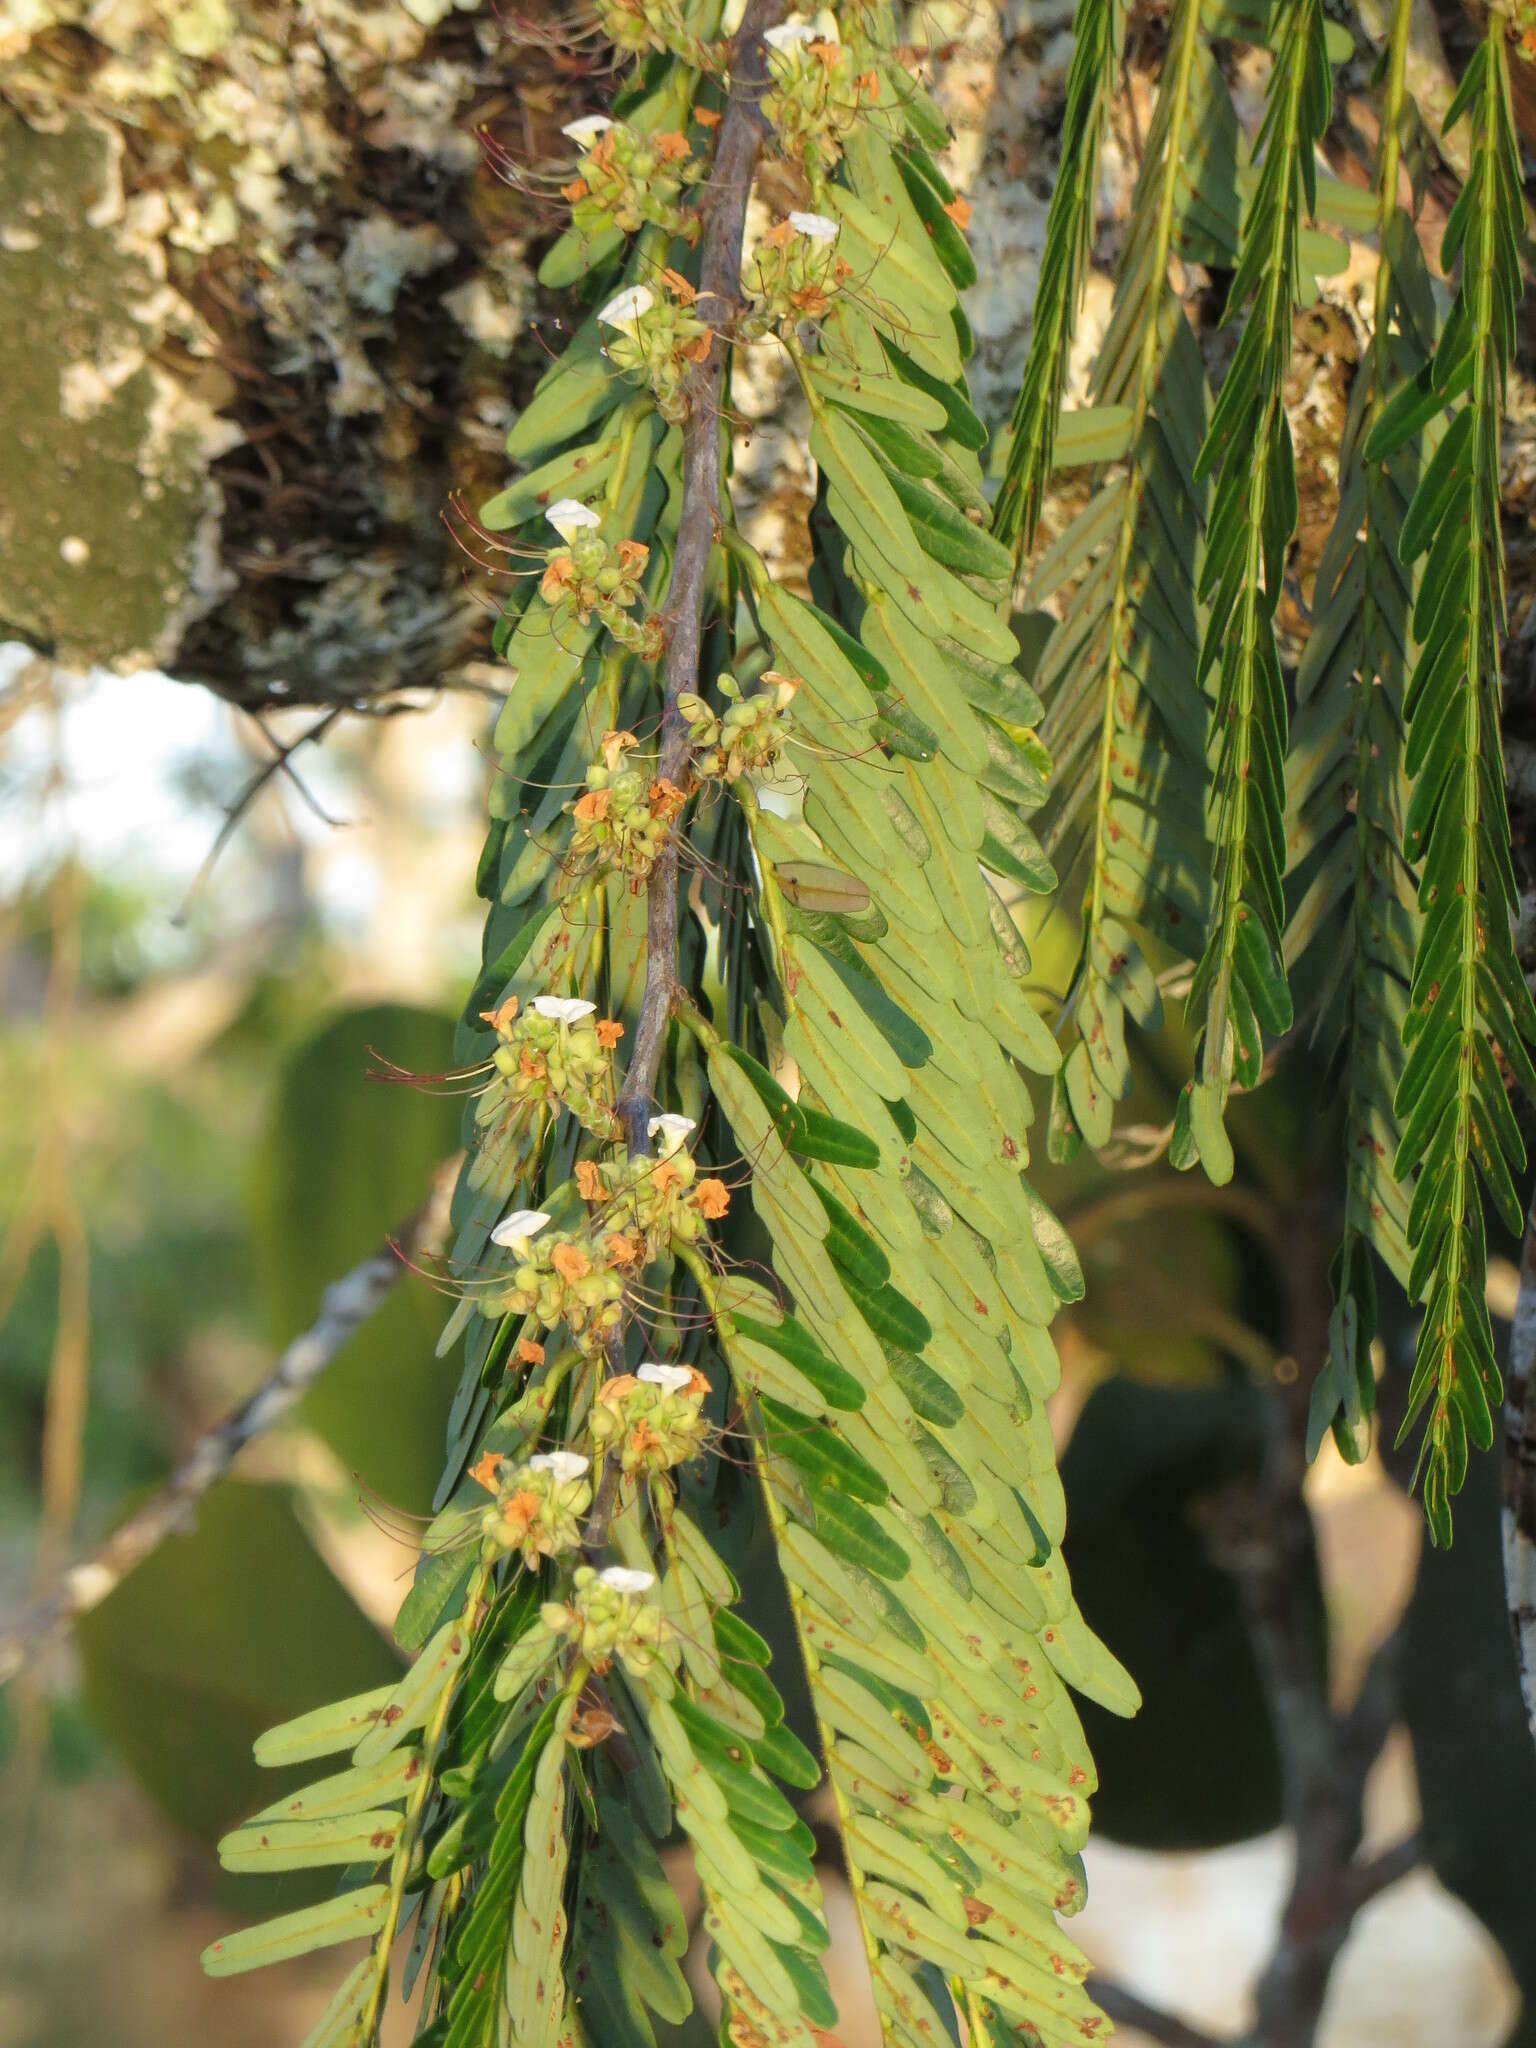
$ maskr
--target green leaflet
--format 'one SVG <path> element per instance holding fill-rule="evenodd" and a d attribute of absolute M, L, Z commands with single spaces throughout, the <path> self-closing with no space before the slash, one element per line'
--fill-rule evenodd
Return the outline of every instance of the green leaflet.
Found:
<path fill-rule="evenodd" d="M 1222 130 L 1225 87 L 1215 67 L 1201 61 L 1199 6 L 1187 0 L 1177 8 L 1106 339 L 1095 372 L 1095 397 L 1126 411 L 1131 465 L 1125 481 L 1108 483 L 1034 568 L 1030 594 L 1070 581 L 1076 586 L 1034 678 L 1048 706 L 1041 732 L 1056 768 L 1037 826 L 1041 847 L 1067 883 L 1082 886 L 1084 933 L 1067 1008 L 1079 1035 L 1054 1083 L 1049 1140 L 1052 1157 L 1067 1158 L 1083 1142 L 1105 1145 L 1131 1081 L 1127 1021 L 1155 1030 L 1162 1011 L 1146 953 L 1155 940 L 1192 959 L 1204 940 L 1211 870 L 1205 844 L 1207 705 L 1188 685 L 1205 625 L 1198 596 L 1210 491 L 1194 477 L 1210 416 L 1200 351 L 1165 280 L 1188 198 L 1179 178 L 1192 135 Z"/>
<path fill-rule="evenodd" d="M 384 1919 L 389 1887 L 375 1883 L 214 1941 L 203 1953 L 203 1968 L 212 1976 L 231 1975 L 293 1958 L 318 1948 L 373 1935 Z"/>
<path fill-rule="evenodd" d="M 1401 1283 L 1409 1278 L 1407 1194 L 1394 1173 L 1386 1127 L 1402 1071 L 1408 993 L 1420 923 L 1416 894 L 1402 851 L 1411 764 L 1404 742 L 1404 706 L 1418 651 L 1412 632 L 1413 580 L 1400 566 L 1417 555 L 1428 532 L 1420 505 L 1447 510 L 1445 478 L 1466 411 L 1435 451 L 1436 431 L 1380 460 L 1369 459 L 1395 403 L 1389 392 L 1413 389 L 1435 349 L 1435 313 L 1416 229 L 1395 203 L 1410 24 L 1400 8 L 1393 29 L 1378 187 L 1383 236 L 1373 341 L 1352 395 L 1341 469 L 1339 514 L 1321 563 L 1314 598 L 1314 628 L 1298 676 L 1287 821 L 1287 853 L 1302 886 L 1287 934 L 1287 956 L 1302 962 L 1312 953 L 1340 964 L 1329 970 L 1315 1031 L 1341 1075 L 1346 1094 L 1344 1231 L 1334 1266 L 1328 1353 L 1313 1388 L 1307 1441 L 1313 1455 L 1329 1427 L 1344 1458 L 1361 1459 L 1369 1446 L 1376 1385 L 1369 1352 L 1376 1325 L 1374 1249 Z M 1433 455 L 1421 482 L 1423 453 Z"/>
<path fill-rule="evenodd" d="M 1407 760 L 1418 771 L 1403 827 L 1408 859 L 1423 855 L 1416 907 L 1421 915 L 1401 1039 L 1407 1050 L 1392 1105 L 1401 1130 L 1392 1172 L 1405 1186 L 1416 1175 L 1407 1220 L 1410 1294 L 1425 1303 L 1404 1431 L 1428 1412 L 1418 1465 L 1432 1540 L 1451 1539 L 1451 1499 L 1465 1475 L 1469 1445 L 1487 1446 L 1501 1386 L 1484 1299 L 1486 1254 L 1480 1183 L 1517 1230 L 1522 1210 L 1512 1180 L 1526 1162 L 1493 1047 L 1528 1094 L 1536 1083 L 1524 1042 L 1536 1039 L 1536 1015 L 1515 960 L 1509 922 L 1515 899 L 1500 754 L 1500 641 L 1506 625 L 1498 455 L 1502 402 L 1521 280 L 1517 249 L 1523 218 L 1503 22 L 1493 18 L 1452 113 L 1473 121 L 1473 168 L 1447 226 L 1446 247 L 1461 258 L 1461 282 L 1433 358 L 1433 387 L 1446 398 L 1466 385 L 1468 395 L 1421 479 L 1400 527 L 1404 566 L 1424 556 L 1411 619 L 1418 657 L 1406 690 Z M 1367 446 L 1367 458 L 1401 447 L 1401 414 L 1389 404 Z M 1340 1317 L 1335 1385 L 1351 1353 L 1359 1356 L 1363 1292 L 1354 1296 L 1354 1327 Z"/>
<path fill-rule="evenodd" d="M 1197 1086 L 1181 1096 L 1170 1157 L 1181 1168 L 1201 1159 L 1212 1179 L 1229 1178 L 1233 1159 L 1221 1120 L 1233 1073 L 1241 998 L 1261 1006 L 1255 962 L 1268 963 L 1278 951 L 1283 925 L 1283 774 L 1288 719 L 1273 629 L 1287 544 L 1297 516 L 1294 466 L 1282 384 L 1290 356 L 1291 311 L 1300 291 L 1297 242 L 1302 208 L 1315 205 L 1313 150 L 1330 117 L 1331 85 L 1318 0 L 1285 0 L 1274 23 L 1277 55 L 1265 121 L 1263 163 L 1245 219 L 1228 311 L 1253 301 L 1238 349 L 1214 410 L 1195 474 L 1216 476 L 1199 592 L 1209 606 L 1196 673 L 1219 669 L 1211 726 L 1212 782 L 1207 809 L 1215 857 L 1211 922 L 1189 997 L 1190 1015 L 1200 1020 Z M 1289 1001 L 1274 999 L 1271 1013 L 1289 1019 Z"/>
<path fill-rule="evenodd" d="M 468 1652 L 471 1634 L 460 1620 L 446 1622 L 421 1652 L 402 1681 L 389 1696 L 353 1752 L 357 1765 L 369 1765 L 381 1759 L 428 1719 L 446 1687 L 450 1684 Z"/>
<path fill-rule="evenodd" d="M 544 376 L 531 402 L 519 416 L 508 436 L 507 453 L 515 461 L 525 461 L 570 440 L 605 417 L 629 392 L 599 348 L 596 321 L 583 326 L 567 353 Z"/>
<path fill-rule="evenodd" d="M 348 1700 L 321 1707 L 265 1732 L 253 1745 L 257 1763 L 273 1768 L 298 1763 L 353 1748 L 364 1735 L 373 1729 L 393 1695 L 394 1688 L 386 1686 Z"/>
<path fill-rule="evenodd" d="M 1057 177 L 1053 190 L 1035 299 L 1033 332 L 1021 390 L 1014 411 L 1007 459 L 994 515 L 995 532 L 1021 556 L 1033 544 L 1043 491 L 1054 465 L 1054 439 L 1066 384 L 1072 336 L 1094 228 L 1100 142 L 1111 99 L 1118 87 L 1125 18 L 1120 0 L 1078 0 Z"/>
<path fill-rule="evenodd" d="M 420 1752 L 412 1748 L 398 1749 L 375 1765 L 351 1768 L 303 1788 L 253 1815 L 246 1827 L 266 1822 L 312 1820 L 360 1813 L 402 1796 L 421 1768 Z"/>
<path fill-rule="evenodd" d="M 403 1822 L 399 1813 L 381 1810 L 357 1812 L 310 1820 L 254 1822 L 225 1835 L 218 1846 L 222 1867 L 235 1872 L 375 1864 L 391 1853 Z"/>
<path fill-rule="evenodd" d="M 956 302 L 954 286 L 932 252 L 922 231 L 892 233 L 885 212 L 853 191 L 837 185 L 829 196 L 840 226 L 839 254 L 853 266 L 860 280 L 859 298 L 875 322 L 925 374 L 946 381 L 960 375 L 961 361 L 950 313 Z M 897 184 L 908 215 L 915 220 L 905 189 Z"/>
<path fill-rule="evenodd" d="M 810 441 L 810 453 L 836 493 L 834 516 L 883 576 L 897 576 L 918 585 L 924 580 L 924 558 L 902 508 L 877 456 L 852 422 L 831 407 L 814 423 Z"/>

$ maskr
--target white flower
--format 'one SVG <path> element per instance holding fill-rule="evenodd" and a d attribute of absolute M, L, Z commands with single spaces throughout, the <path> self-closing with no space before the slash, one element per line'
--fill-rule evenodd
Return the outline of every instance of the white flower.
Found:
<path fill-rule="evenodd" d="M 788 52 L 796 47 L 820 39 L 817 28 L 802 17 L 792 16 L 782 23 L 764 31 L 764 41 L 768 46 L 781 53 Z M 836 40 L 835 29 L 831 40 Z"/>
<path fill-rule="evenodd" d="M 636 1595 L 647 1592 L 655 1583 L 655 1576 L 652 1572 L 619 1566 L 609 1566 L 599 1572 L 598 1579 L 602 1585 L 621 1594 Z"/>
<path fill-rule="evenodd" d="M 584 150 L 599 136 L 614 126 L 613 121 L 605 115 L 595 114 L 571 122 L 562 127 L 561 133 Z"/>
<path fill-rule="evenodd" d="M 638 285 L 623 290 L 607 303 L 597 316 L 600 324 L 636 331 L 640 321 L 655 303 L 654 294 L 648 286 Z"/>
<path fill-rule="evenodd" d="M 653 1117 L 648 1121 L 647 1130 L 651 1138 L 661 1137 L 663 1154 L 669 1154 L 677 1150 L 696 1127 L 695 1120 L 673 1113 L 664 1113 Z"/>
<path fill-rule="evenodd" d="M 791 211 L 788 217 L 790 224 L 798 234 L 817 242 L 830 243 L 837 239 L 839 232 L 839 224 L 829 217 L 812 212 Z"/>
<path fill-rule="evenodd" d="M 533 998 L 532 1007 L 540 1017 L 568 1025 L 575 1024 L 595 1011 L 595 1003 L 583 999 L 543 996 Z"/>
<path fill-rule="evenodd" d="M 565 1484 L 583 1477 L 590 1468 L 590 1461 L 585 1455 L 563 1449 L 533 1456 L 527 1461 L 530 1471 L 548 1472 L 557 1483 Z"/>
<path fill-rule="evenodd" d="M 551 1220 L 547 1213 L 530 1210 L 517 1210 L 498 1223 L 491 1233 L 491 1241 L 498 1245 L 520 1251 L 529 1239 L 540 1232 Z"/>
<path fill-rule="evenodd" d="M 599 515 L 574 498 L 563 498 L 547 509 L 546 519 L 563 540 L 570 543 L 577 532 L 597 528 L 601 523 Z"/>
<path fill-rule="evenodd" d="M 691 1384 L 693 1377 L 691 1369 L 685 1366 L 654 1362 L 643 1364 L 639 1367 L 636 1376 L 641 1382 L 657 1386 L 671 1393 L 680 1392 Z"/>

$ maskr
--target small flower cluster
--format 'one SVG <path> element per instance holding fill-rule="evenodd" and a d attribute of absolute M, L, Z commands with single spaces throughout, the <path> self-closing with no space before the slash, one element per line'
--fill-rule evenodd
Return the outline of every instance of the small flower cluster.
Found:
<path fill-rule="evenodd" d="M 798 680 L 767 670 L 762 677 L 763 688 L 744 698 L 734 678 L 726 673 L 718 677 L 716 687 L 728 704 L 723 716 L 717 716 L 699 696 L 690 692 L 679 696 L 679 711 L 691 728 L 694 770 L 700 778 L 733 783 L 744 775 L 771 779 L 782 756 L 791 725 L 787 709 L 798 688 Z"/>
<path fill-rule="evenodd" d="M 660 1256 L 675 1243 L 696 1243 L 707 1234 L 707 1224 L 727 1215 L 730 1197 L 728 1188 L 719 1178 L 699 1176 L 697 1163 L 685 1148 L 685 1140 L 695 1127 L 692 1119 L 670 1113 L 651 1118 L 648 1132 L 660 1143 L 660 1156 L 654 1159 L 625 1152 L 606 1162 L 579 1161 L 575 1173 L 582 1198 L 605 1209 L 637 1245 L 638 1264 Z"/>
<path fill-rule="evenodd" d="M 879 74 L 871 67 L 860 70 L 860 57 L 854 48 L 841 42 L 835 18 L 825 9 L 811 21 L 795 15 L 765 33 L 769 50 L 769 84 L 761 108 L 776 135 L 781 152 L 802 167 L 814 196 L 822 193 L 842 154 L 843 138 L 879 96 Z"/>
<path fill-rule="evenodd" d="M 578 1655 L 597 1674 L 605 1673 L 617 1657 L 631 1674 L 642 1678 L 674 1638 L 658 1604 L 646 1597 L 656 1584 L 652 1573 L 616 1565 L 600 1570 L 584 1564 L 574 1571 L 569 1600 L 545 1602 L 539 1613 L 543 1626 L 556 1635 L 573 1638 Z"/>
<path fill-rule="evenodd" d="M 708 1432 L 701 1405 L 710 1385 L 706 1376 L 686 1366 L 652 1363 L 641 1365 L 636 1373 L 611 1377 L 598 1390 L 589 1421 L 591 1441 L 598 1456 L 617 1449 L 623 1474 L 659 1474 L 697 1455 Z"/>
<path fill-rule="evenodd" d="M 616 1259 L 585 1232 L 546 1232 L 550 1219 L 543 1211 L 517 1210 L 491 1232 L 491 1241 L 514 1252 L 514 1267 L 476 1299 L 481 1314 L 496 1319 L 509 1314 L 532 1315 L 542 1328 L 550 1331 L 563 1322 L 581 1351 L 594 1356 L 609 1332 L 622 1325 L 624 1286 L 622 1268 L 628 1259 Z"/>
<path fill-rule="evenodd" d="M 497 1009 L 480 1014 L 498 1035 L 491 1076 L 475 1107 L 478 1143 L 469 1176 L 471 1187 L 497 1186 L 506 1192 L 542 1136 L 547 1121 L 567 1108 L 591 1132 L 606 1136 L 614 1134 L 612 1054 L 624 1030 L 619 1022 L 595 1018 L 595 1005 L 582 999 L 540 996 L 523 1009 L 514 994 Z"/>
<path fill-rule="evenodd" d="M 697 216 L 685 213 L 678 203 L 683 188 L 703 176 L 703 166 L 692 162 L 687 137 L 676 131 L 643 136 L 625 123 L 595 114 L 566 125 L 561 132 L 582 150 L 578 177 L 561 191 L 572 206 L 572 224 L 586 234 L 610 227 L 632 234 L 648 222 L 693 240 L 698 233 Z"/>
<path fill-rule="evenodd" d="M 611 544 L 599 535 L 600 516 L 576 499 L 559 499 L 545 515 L 564 544 L 549 551 L 540 585 L 540 596 L 556 612 L 572 617 L 585 627 L 595 613 L 616 642 L 649 662 L 659 658 L 665 646 L 665 631 L 654 615 L 637 618 L 633 614 L 644 605 L 643 576 L 649 560 L 649 547 L 630 538 Z"/>
<path fill-rule="evenodd" d="M 516 1464 L 492 1452 L 485 1453 L 471 1469 L 469 1476 L 497 1498 L 485 1511 L 481 1523 L 483 1538 L 495 1550 L 518 1551 L 531 1569 L 543 1558 L 557 1556 L 576 1547 L 581 1537 L 581 1519 L 591 1505 L 590 1460 L 577 1452 L 560 1450 L 536 1455 Z"/>
<path fill-rule="evenodd" d="M 605 36 L 620 52 L 641 57 L 652 51 L 672 53 L 697 70 L 709 70 L 714 60 L 712 50 L 685 25 L 682 8 L 672 0 L 597 0 L 597 13 Z"/>
<path fill-rule="evenodd" d="M 626 760 L 638 743 L 628 731 L 605 734 L 602 760 L 587 768 L 585 793 L 568 807 L 574 820 L 569 855 L 574 868 L 624 874 L 634 892 L 643 888 L 687 798 L 687 791 L 654 774 L 655 757 Z"/>
<path fill-rule="evenodd" d="M 822 318 L 852 269 L 836 252 L 839 224 L 826 214 L 794 211 L 762 236 L 743 270 L 741 282 L 753 306 L 742 328 L 747 339 L 777 330 L 787 340 L 801 321 Z"/>
<path fill-rule="evenodd" d="M 645 375 L 661 417 L 676 425 L 688 417 L 688 383 L 691 370 L 708 356 L 713 332 L 693 311 L 697 295 L 691 283 L 670 268 L 660 273 L 659 292 L 644 284 L 628 287 L 607 303 L 598 314 L 599 324 L 608 331 L 604 346 L 609 359 L 619 371 Z"/>

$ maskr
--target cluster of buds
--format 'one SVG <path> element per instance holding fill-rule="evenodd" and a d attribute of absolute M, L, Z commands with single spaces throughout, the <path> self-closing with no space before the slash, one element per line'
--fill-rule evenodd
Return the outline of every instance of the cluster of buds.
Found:
<path fill-rule="evenodd" d="M 606 304 L 598 314 L 599 324 L 608 331 L 604 351 L 620 372 L 643 374 L 648 381 L 660 415 L 671 424 L 681 423 L 689 413 L 688 384 L 690 372 L 708 356 L 713 332 L 693 311 L 697 295 L 691 283 L 669 268 L 660 274 L 660 292 L 646 285 L 629 286 Z"/>
<path fill-rule="evenodd" d="M 578 177 L 561 191 L 572 206 L 572 225 L 588 234 L 610 227 L 632 234 L 649 221 L 671 234 L 697 238 L 697 216 L 686 214 L 677 202 L 685 185 L 695 183 L 703 174 L 703 167 L 691 161 L 688 139 L 678 130 L 643 136 L 623 122 L 594 114 L 566 125 L 561 132 L 582 150 Z"/>
<path fill-rule="evenodd" d="M 746 338 L 755 338 L 772 330 L 789 339 L 800 322 L 822 318 L 852 269 L 836 252 L 839 224 L 828 216 L 814 212 L 794 211 L 762 236 L 742 272 L 742 283 L 753 307 L 742 327 Z"/>
<path fill-rule="evenodd" d="M 585 1128 L 604 1137 L 614 1134 L 612 1054 L 624 1030 L 617 1021 L 595 1018 L 595 1004 L 583 999 L 539 996 L 523 1009 L 515 995 L 481 1017 L 495 1031 L 498 1042 L 491 1061 L 492 1074 L 476 1105 L 477 1145 L 469 1176 L 471 1186 L 508 1190 L 539 1143 L 548 1121 L 567 1108 Z"/>
<path fill-rule="evenodd" d="M 762 677 L 763 688 L 744 698 L 734 678 L 726 672 L 718 677 L 716 687 L 727 703 L 723 715 L 718 715 L 694 693 L 684 693 L 678 700 L 679 711 L 691 729 L 694 767 L 700 778 L 733 783 L 744 775 L 772 779 L 790 734 L 789 705 L 799 686 L 797 680 L 769 670 Z"/>
<path fill-rule="evenodd" d="M 665 646 L 665 632 L 657 617 L 632 615 L 644 604 L 643 578 L 650 552 L 645 544 L 625 537 L 613 545 L 599 535 L 600 516 L 576 499 L 558 500 L 545 515 L 564 544 L 549 551 L 539 593 L 553 611 L 573 617 L 584 627 L 596 615 L 616 642 L 649 662 L 659 658 Z"/>
<path fill-rule="evenodd" d="M 605 37 L 622 53 L 641 57 L 653 51 L 673 54 L 698 71 L 710 69 L 716 61 L 713 50 L 686 26 L 681 6 L 674 0 L 597 0 L 597 12 Z"/>
<path fill-rule="evenodd" d="M 872 68 L 859 69 L 859 57 L 853 48 L 841 42 L 833 14 L 824 10 L 811 21 L 795 15 L 764 33 L 769 50 L 769 84 L 761 107 L 776 136 L 782 153 L 802 166 L 814 196 L 820 194 L 840 159 L 843 138 L 879 96 L 879 74 Z"/>
<path fill-rule="evenodd" d="M 623 1474 L 660 1474 L 698 1455 L 708 1431 L 701 1405 L 710 1383 L 705 1375 L 686 1366 L 652 1363 L 642 1365 L 636 1373 L 612 1377 L 599 1387 L 588 1424 L 594 1450 L 600 1454 L 617 1449 Z"/>
<path fill-rule="evenodd" d="M 481 1313 L 496 1319 L 508 1314 L 531 1315 L 545 1331 L 564 1323 L 581 1351 L 594 1355 L 608 1334 L 623 1323 L 624 1267 L 633 1261 L 595 1243 L 586 1233 L 546 1232 L 550 1217 L 542 1211 L 518 1210 L 498 1224 L 491 1233 L 491 1241 L 514 1252 L 513 1268 L 476 1299 Z"/>
<path fill-rule="evenodd" d="M 576 1652 L 595 1674 L 608 1671 L 616 1656 L 633 1676 L 644 1677 L 665 1647 L 674 1636 L 657 1603 L 648 1597 L 655 1585 L 653 1573 L 615 1565 L 599 1571 L 587 1564 L 576 1569 L 568 1602 L 546 1602 L 539 1611 L 543 1626 L 554 1634 L 574 1639 Z"/>
<path fill-rule="evenodd" d="M 481 1523 L 483 1538 L 495 1550 L 518 1551 L 530 1569 L 542 1558 L 558 1556 L 580 1542 L 582 1518 L 591 1505 L 590 1460 L 584 1455 L 559 1449 L 517 1463 L 487 1451 L 471 1469 L 469 1476 L 497 1498 L 485 1511 Z"/>
<path fill-rule="evenodd" d="M 725 1182 L 713 1177 L 701 1177 L 685 1142 L 695 1127 L 692 1119 L 669 1113 L 650 1118 L 648 1131 L 659 1147 L 659 1157 L 634 1156 L 625 1151 L 607 1162 L 579 1161 L 576 1168 L 577 1187 L 585 1200 L 603 1209 L 614 1221 L 615 1230 L 633 1242 L 636 1263 L 642 1264 L 661 1255 L 675 1243 L 696 1243 L 707 1234 L 707 1225 L 726 1216 L 731 1196 Z"/>
<path fill-rule="evenodd" d="M 575 868 L 624 874 L 634 892 L 643 888 L 687 798 L 687 791 L 654 774 L 654 757 L 627 760 L 638 743 L 630 732 L 609 732 L 602 742 L 603 758 L 587 768 L 585 793 L 568 806 L 574 820 L 569 855 Z"/>

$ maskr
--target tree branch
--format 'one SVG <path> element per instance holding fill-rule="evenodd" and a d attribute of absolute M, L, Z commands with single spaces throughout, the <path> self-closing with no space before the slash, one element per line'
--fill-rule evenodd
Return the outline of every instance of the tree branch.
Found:
<path fill-rule="evenodd" d="M 1116 2025 L 1134 2028 L 1170 2048 L 1229 2048 L 1223 2037 L 1213 2035 L 1150 2003 L 1117 1982 L 1100 1980 L 1095 1976 L 1090 1987 L 1096 2002 Z"/>
<path fill-rule="evenodd" d="M 724 334 L 741 303 L 740 267 L 747 201 L 768 126 L 758 110 L 768 71 L 763 33 L 784 16 L 786 0 L 750 0 L 729 65 L 730 103 L 720 129 L 714 168 L 699 205 L 704 222 L 697 315 L 713 330 L 708 353 L 691 371 L 687 386 L 689 409 L 683 432 L 683 499 L 667 603 L 669 633 L 657 778 L 685 785 L 691 732 L 677 705 L 682 694 L 697 690 L 707 569 L 720 524 L 721 400 L 728 345 Z M 630 1062 L 617 1105 L 632 1156 L 650 1150 L 646 1126 L 653 1109 L 655 1085 L 677 982 L 678 940 L 678 862 L 675 836 L 670 837 L 653 868 L 648 886 L 646 980 Z"/>
<path fill-rule="evenodd" d="M 1506 1597 L 1519 1679 L 1532 1737 L 1536 1740 L 1536 1204 L 1533 1200 L 1523 1243 L 1519 1287 L 1512 1323 L 1506 1382 L 1502 1526 Z"/>
<path fill-rule="evenodd" d="M 8 1682 L 52 1639 L 106 1599 L 172 1532 L 189 1528 L 203 1495 L 228 1472 L 247 1445 L 282 1419 L 312 1387 L 353 1335 L 375 1314 L 417 1257 L 439 1251 L 446 1236 L 449 1204 L 461 1160 L 456 1156 L 437 1171 L 427 1202 L 388 1237 L 382 1247 L 325 1289 L 315 1321 L 283 1351 L 270 1375 L 236 1411 L 199 1440 L 163 1490 L 113 1532 L 91 1556 L 65 1571 L 52 1591 L 0 1632 L 0 1686 Z"/>

